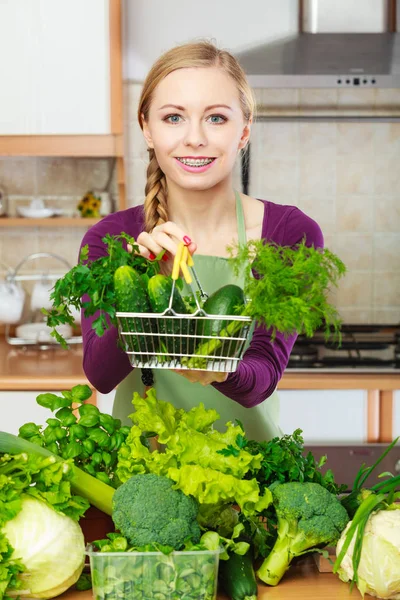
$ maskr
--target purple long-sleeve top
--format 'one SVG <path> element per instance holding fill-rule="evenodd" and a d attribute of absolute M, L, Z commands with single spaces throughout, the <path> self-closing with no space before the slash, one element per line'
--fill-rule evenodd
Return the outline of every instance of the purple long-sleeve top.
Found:
<path fill-rule="evenodd" d="M 287 365 L 297 335 L 288 336 L 278 333 L 273 344 L 270 331 L 260 326 L 255 329 L 251 343 L 234 373 L 229 374 L 225 382 L 212 384 L 219 392 L 246 407 L 253 407 L 265 400 L 273 393 Z M 117 345 L 118 334 L 115 326 L 109 329 L 99 338 L 91 327 L 91 323 L 97 317 L 84 318 L 82 313 L 83 357 L 83 369 L 90 383 L 101 393 L 107 393 L 113 390 L 132 370 L 128 357 Z M 264 215 L 262 229 L 262 238 L 269 242 L 274 242 L 283 246 L 292 246 L 298 243 L 305 237 L 308 246 L 323 247 L 323 235 L 317 223 L 296 207 L 288 205 L 281 205 L 262 200 L 264 207 Z M 89 259 L 94 260 L 106 254 L 106 246 L 101 240 L 107 233 L 115 235 L 125 232 L 136 238 L 144 228 L 143 206 L 137 206 L 108 216 L 88 230 L 83 239 L 81 246 L 89 244 Z"/>

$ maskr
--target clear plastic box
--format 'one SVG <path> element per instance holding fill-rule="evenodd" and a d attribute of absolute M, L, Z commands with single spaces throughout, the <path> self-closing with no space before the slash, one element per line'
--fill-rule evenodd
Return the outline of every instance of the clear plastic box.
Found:
<path fill-rule="evenodd" d="M 174 552 L 168 555 L 158 552 L 96 552 L 90 544 L 85 552 L 89 556 L 93 588 L 93 596 L 95 600 L 215 600 L 217 593 L 217 579 L 220 550 L 212 551 L 190 551 Z"/>

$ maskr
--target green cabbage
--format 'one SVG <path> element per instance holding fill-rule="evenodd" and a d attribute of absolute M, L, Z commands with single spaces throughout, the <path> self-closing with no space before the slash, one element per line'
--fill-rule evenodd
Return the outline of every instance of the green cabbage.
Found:
<path fill-rule="evenodd" d="M 364 532 L 360 562 L 358 568 L 358 589 L 363 597 L 365 593 L 379 598 L 400 600 L 400 510 L 395 508 L 391 510 L 383 510 L 371 514 L 367 522 Z M 356 536 L 353 536 L 351 543 L 341 563 L 338 573 L 341 580 L 347 582 L 353 579 L 353 570 L 352 559 Z M 343 545 L 346 533 L 351 523 L 349 523 L 343 532 L 337 546 L 336 552 L 338 556 Z"/>
<path fill-rule="evenodd" d="M 21 561 L 25 568 L 18 578 L 18 589 L 7 588 L 7 595 L 24 598 L 41 598 L 46 599 L 53 598 L 66 590 L 77 581 L 83 569 L 85 557 L 85 546 L 83 533 L 78 523 L 69 517 L 57 512 L 43 501 L 27 496 L 22 499 L 22 508 L 14 518 L 6 522 L 0 532 L 4 535 L 14 550 L 12 557 Z"/>

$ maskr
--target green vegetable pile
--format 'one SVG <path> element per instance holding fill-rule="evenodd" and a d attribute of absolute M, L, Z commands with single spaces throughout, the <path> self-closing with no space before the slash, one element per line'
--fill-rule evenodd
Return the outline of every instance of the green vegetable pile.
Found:
<path fill-rule="evenodd" d="M 372 467 L 362 467 L 348 495 L 340 497 L 346 487 L 336 484 L 332 471 L 325 469 L 326 456 L 317 462 L 311 452 L 305 453 L 301 429 L 264 443 L 248 439 L 239 420 L 218 428 L 219 413 L 200 404 L 187 412 L 157 398 L 152 388 L 144 399 L 135 393 L 133 399 L 132 427 L 120 428 L 120 423 L 88 403 L 91 389 L 83 385 L 58 394 L 40 394 L 38 402 L 55 413 L 44 428 L 29 422 L 20 428 L 20 438 L 0 431 L 0 600 L 14 596 L 52 598 L 76 582 L 77 589 L 87 589 L 91 584 L 87 576 L 79 578 L 83 565 L 83 535 L 77 522 L 91 503 L 112 516 L 116 529 L 89 550 L 94 597 L 100 600 L 170 600 L 174 598 L 212 600 L 215 594 L 217 568 L 220 588 L 233 600 L 257 600 L 257 579 L 270 586 L 277 585 L 295 558 L 338 543 L 335 570 L 343 580 L 357 584 L 361 592 L 375 593 L 381 598 L 395 598 L 398 592 L 400 539 L 396 542 L 396 528 L 400 521 L 397 501 L 400 476 L 383 473 L 381 482 L 367 489 L 365 480 L 399 440 L 394 440 Z M 41 557 L 30 550 L 40 538 Z M 377 547 L 386 557 L 383 563 L 376 553 Z M 86 444 L 87 439 L 95 443 L 94 451 Z M 103 461 L 92 461 L 97 452 Z M 46 575 L 57 573 L 56 582 Z"/>
<path fill-rule="evenodd" d="M 121 421 L 105 413 L 101 413 L 97 407 L 86 402 L 93 395 L 88 385 L 77 385 L 69 391 L 62 391 L 61 396 L 51 393 L 44 393 L 39 395 L 36 400 L 39 405 L 49 409 L 54 413 L 54 417 L 47 420 L 47 428 L 30 422 L 23 425 L 19 430 L 19 436 L 36 444 L 65 459 L 74 459 L 74 464 L 94 477 L 113 487 L 117 487 L 119 483 L 115 475 L 118 450 L 125 440 L 131 428 L 121 426 Z M 79 412 L 79 419 L 73 412 Z"/>
<path fill-rule="evenodd" d="M 330 288 L 335 286 L 346 270 L 340 259 L 327 249 L 323 250 L 307 247 L 304 240 L 294 248 L 279 246 L 259 240 L 231 250 L 230 264 L 235 273 L 245 273 L 244 291 L 234 285 L 224 286 L 200 304 L 205 313 L 214 316 L 208 320 L 192 318 L 183 319 L 172 316 L 159 319 L 144 316 L 140 319 L 131 317 L 121 317 L 123 331 L 136 331 L 135 336 L 124 336 L 123 345 L 125 350 L 141 354 L 142 363 L 156 358 L 161 362 L 178 356 L 187 368 L 207 368 L 205 356 L 237 356 L 241 346 L 225 339 L 235 337 L 243 326 L 243 322 L 222 317 L 238 315 L 247 316 L 254 321 L 271 329 L 273 339 L 278 331 L 288 335 L 295 333 L 311 336 L 316 329 L 325 327 L 326 335 L 339 332 L 340 321 L 336 309 L 326 300 Z M 118 326 L 116 312 L 155 313 L 162 314 L 168 309 L 172 292 L 172 278 L 159 273 L 159 265 L 163 252 L 152 262 L 137 254 L 138 248 L 134 239 L 125 233 L 118 236 L 106 235 L 102 240 L 107 250 L 107 255 L 96 260 L 89 260 L 89 246 L 82 248 L 79 264 L 57 281 L 51 295 L 53 309 L 43 310 L 54 337 L 66 348 L 66 342 L 54 327 L 64 323 L 74 324 L 70 307 L 83 308 L 86 318 L 97 314 L 91 325 L 99 337 L 111 325 Z M 189 315 L 197 310 L 193 295 L 181 296 L 184 281 L 178 277 L 172 300 L 172 308 L 177 314 Z M 134 252 L 130 253 L 123 246 L 124 241 L 132 246 Z"/>

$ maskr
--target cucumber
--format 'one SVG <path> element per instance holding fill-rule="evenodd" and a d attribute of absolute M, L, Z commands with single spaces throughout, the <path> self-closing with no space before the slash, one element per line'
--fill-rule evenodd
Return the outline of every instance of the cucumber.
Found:
<path fill-rule="evenodd" d="M 193 320 L 185 319 L 179 319 L 179 317 L 167 316 L 153 321 L 158 322 L 158 334 L 190 334 L 191 338 L 184 338 L 165 336 L 160 336 L 161 347 L 165 353 L 180 354 L 187 354 L 193 352 L 194 344 L 193 336 L 194 332 L 194 324 Z M 149 299 L 153 312 L 158 313 L 162 313 L 169 308 L 169 304 L 172 291 L 173 283 L 172 278 L 161 274 L 157 274 L 150 278 L 148 284 L 148 291 Z M 189 314 L 189 311 L 177 287 L 175 286 L 172 303 L 172 309 L 179 314 Z"/>
<path fill-rule="evenodd" d="M 231 600 L 257 600 L 257 584 L 253 566 L 252 555 L 250 550 L 243 556 L 233 553 L 231 554 L 228 560 L 220 560 L 219 565 L 219 582 L 223 590 Z"/>
<path fill-rule="evenodd" d="M 147 313 L 151 312 L 151 307 L 146 288 L 141 275 L 130 266 L 125 265 L 117 268 L 114 274 L 114 287 L 116 298 L 116 310 L 119 312 L 126 312 Z M 139 351 L 145 353 L 150 351 L 154 351 L 152 341 L 149 336 L 125 336 L 125 342 L 126 350 L 130 350 Z M 122 326 L 124 331 L 134 331 L 143 332 L 151 331 L 152 324 L 150 318 L 137 319 L 129 317 L 124 317 Z M 150 356 L 146 354 L 139 358 L 144 361 L 149 360 Z"/>

